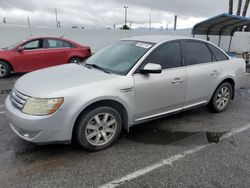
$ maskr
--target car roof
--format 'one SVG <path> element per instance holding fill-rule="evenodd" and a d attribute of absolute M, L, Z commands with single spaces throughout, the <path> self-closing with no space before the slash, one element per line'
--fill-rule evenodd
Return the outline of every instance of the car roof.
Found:
<path fill-rule="evenodd" d="M 30 37 L 28 37 L 27 40 L 31 40 L 40 39 L 57 39 L 68 40 L 68 39 L 61 37 L 47 36 L 34 36 L 36 37 L 32 36 Z"/>
<path fill-rule="evenodd" d="M 191 39 L 195 40 L 204 41 L 202 40 L 193 38 L 185 36 L 171 35 L 143 35 L 141 36 L 135 36 L 123 39 L 121 40 L 130 40 L 141 41 L 146 42 L 159 43 L 175 40 L 186 39 Z"/>
<path fill-rule="evenodd" d="M 29 37 L 24 41 L 26 42 L 31 40 L 42 39 L 57 39 L 65 41 L 70 43 L 78 47 L 83 47 L 81 46 L 85 47 L 89 47 L 88 46 L 84 46 L 76 42 L 66 38 L 64 38 L 64 36 L 57 37 L 55 36 L 34 36 L 36 37 L 32 36 L 30 37 Z"/>

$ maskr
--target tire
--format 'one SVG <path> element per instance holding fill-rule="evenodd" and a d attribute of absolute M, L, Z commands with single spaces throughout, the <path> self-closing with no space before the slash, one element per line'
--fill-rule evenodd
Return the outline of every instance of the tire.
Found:
<path fill-rule="evenodd" d="M 76 125 L 77 126 L 75 130 L 75 138 L 79 145 L 83 147 L 85 149 L 89 151 L 98 151 L 107 148 L 116 142 L 118 139 L 122 129 L 122 122 L 120 114 L 113 108 L 106 106 L 102 107 L 98 107 L 88 112 L 82 116 Z"/>
<path fill-rule="evenodd" d="M 11 68 L 9 64 L 3 61 L 0 61 L 0 79 L 3 78 L 5 78 L 9 76 L 10 74 Z"/>
<path fill-rule="evenodd" d="M 225 82 L 220 85 L 219 86 L 214 93 L 208 105 L 209 110 L 213 112 L 218 113 L 223 112 L 227 107 L 229 103 L 232 98 L 233 94 L 233 89 L 231 84 L 227 82 Z"/>
<path fill-rule="evenodd" d="M 79 57 L 73 57 L 75 58 L 71 58 L 69 61 L 69 63 L 77 64 L 81 64 L 83 61 L 83 59 Z"/>

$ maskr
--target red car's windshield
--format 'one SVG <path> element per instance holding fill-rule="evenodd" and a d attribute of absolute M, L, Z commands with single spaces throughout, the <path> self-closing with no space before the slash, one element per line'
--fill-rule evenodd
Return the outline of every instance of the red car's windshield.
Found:
<path fill-rule="evenodd" d="M 19 41 L 15 43 L 10 45 L 10 46 L 3 48 L 5 50 L 13 49 L 14 48 L 22 43 L 26 41 L 27 40 L 23 40 Z"/>

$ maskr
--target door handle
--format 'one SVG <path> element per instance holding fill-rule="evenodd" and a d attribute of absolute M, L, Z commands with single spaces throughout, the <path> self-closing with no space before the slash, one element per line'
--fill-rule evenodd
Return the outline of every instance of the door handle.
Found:
<path fill-rule="evenodd" d="M 172 84 L 179 84 L 183 82 L 183 79 L 179 78 L 175 78 L 172 82 Z"/>
<path fill-rule="evenodd" d="M 209 74 L 212 76 L 218 76 L 220 72 L 216 70 L 213 71 Z"/>

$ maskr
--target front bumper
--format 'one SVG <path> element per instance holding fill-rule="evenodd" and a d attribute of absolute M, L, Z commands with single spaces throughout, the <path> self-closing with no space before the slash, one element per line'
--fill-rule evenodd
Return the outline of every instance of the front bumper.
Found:
<path fill-rule="evenodd" d="M 6 114 L 10 124 L 11 128 L 17 135 L 25 140 L 36 143 L 57 142 L 67 142 L 71 140 L 71 130 L 72 130 L 71 126 L 70 121 L 67 116 L 65 111 L 59 108 L 54 114 L 46 116 L 35 116 L 22 113 L 20 110 L 13 106 L 10 100 L 10 97 L 8 96 L 5 103 L 6 109 Z"/>

